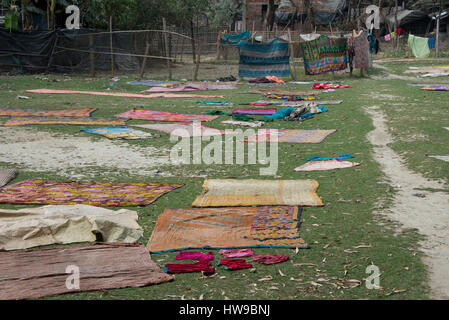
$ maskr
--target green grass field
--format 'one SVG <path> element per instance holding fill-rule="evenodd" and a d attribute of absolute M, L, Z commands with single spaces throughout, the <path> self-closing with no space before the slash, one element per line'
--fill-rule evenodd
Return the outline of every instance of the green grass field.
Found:
<path fill-rule="evenodd" d="M 434 159 L 427 158 L 425 154 L 449 154 L 447 142 L 449 133 L 443 126 L 449 126 L 447 93 L 424 92 L 399 80 L 372 80 L 368 77 L 360 78 L 356 75 L 351 78 L 346 74 L 334 77 L 353 87 L 322 95 L 324 99 L 343 99 L 344 104 L 327 107 L 329 112 L 318 115 L 302 124 L 280 120 L 266 124 L 264 128 L 338 129 L 320 144 L 279 143 L 279 168 L 275 179 L 316 179 L 320 184 L 318 193 L 325 203 L 324 207 L 303 208 L 301 234 L 311 249 L 292 250 L 288 249 L 255 249 L 256 253 L 287 254 L 291 260 L 282 264 L 270 266 L 254 264 L 255 270 L 229 271 L 217 268 L 217 275 L 208 278 L 197 273 L 176 275 L 175 281 L 155 286 L 63 295 L 48 299 L 221 299 L 427 299 L 429 293 L 426 270 L 418 245 L 421 236 L 414 230 L 398 231 L 398 224 L 372 212 L 390 207 L 394 188 L 385 181 L 379 165 L 373 158 L 371 145 L 365 136 L 375 127 L 363 107 L 377 105 L 388 115 L 388 124 L 395 141 L 392 148 L 404 157 L 408 166 L 430 178 L 449 179 L 448 163 Z M 63 76 L 50 75 L 48 81 L 31 76 L 0 76 L 1 107 L 11 107 L 53 109 L 84 107 L 98 108 L 92 116 L 107 117 L 138 107 L 182 113 L 198 113 L 210 109 L 232 111 L 233 107 L 198 108 L 195 99 L 135 99 L 70 95 L 47 95 L 25 94 L 23 90 L 43 88 L 103 91 L 108 87 L 108 78 L 87 79 L 82 76 L 71 76 L 67 82 Z M 118 171 L 107 177 L 101 174 L 103 168 L 93 165 L 76 169 L 80 172 L 90 172 L 97 181 L 130 182 L 183 182 L 185 186 L 167 194 L 147 207 L 129 208 L 139 213 L 139 223 L 145 229 L 141 243 L 147 243 L 159 214 L 166 208 L 189 208 L 200 191 L 204 178 L 188 176 L 208 175 L 207 178 L 274 179 L 258 175 L 261 165 L 193 165 L 171 166 L 167 164 L 158 168 L 161 172 L 170 173 L 173 177 L 133 175 Z M 294 168 L 304 164 L 306 158 L 316 156 L 333 156 L 351 153 L 361 165 L 353 168 L 319 172 L 295 172 Z M 105 138 L 80 132 L 81 126 L 33 126 L 34 130 L 75 137 L 87 137 L 96 142 Z M 263 96 L 247 93 L 252 89 L 246 82 L 236 91 L 221 91 L 227 101 L 233 102 L 236 106 L 258 100 Z M 170 149 L 169 135 L 161 133 L 161 138 L 120 142 L 134 146 Z M 68 180 L 57 172 L 35 172 L 19 166 L 20 174 L 15 182 L 33 178 Z M 372 263 L 381 269 L 380 290 L 370 290 L 365 287 L 366 269 Z M 146 88 L 125 84 L 135 78 L 122 76 L 115 91 L 137 92 Z M 175 261 L 174 254 L 153 254 L 151 258 L 161 266 Z M 221 116 L 206 125 L 220 129 L 227 128 L 220 122 L 230 117 Z M 309 90 L 312 85 L 289 85 L 288 89 Z M 0 167 L 18 167 L 13 163 L 5 163 L 0 157 Z M 381 75 L 385 70 L 374 69 L 369 75 Z M 31 96 L 32 100 L 17 100 L 18 95 Z M 22 208 L 26 206 L 1 205 L 2 208 Z M 332 79 L 331 75 L 311 79 Z M 257 281 L 268 276 L 273 278 L 269 281 Z M 391 69 L 400 72 L 392 62 Z M 0 148 L 4 137 L 0 136 Z M 140 122 L 132 120 L 127 124 Z"/>

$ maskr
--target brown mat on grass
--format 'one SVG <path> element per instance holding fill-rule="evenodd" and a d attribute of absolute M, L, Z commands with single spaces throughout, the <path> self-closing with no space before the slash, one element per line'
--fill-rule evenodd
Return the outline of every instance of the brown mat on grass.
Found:
<path fill-rule="evenodd" d="M 131 287 L 141 287 L 170 281 L 174 278 L 166 274 L 150 259 L 149 253 L 142 244 L 132 244 L 115 243 L 111 244 L 80 245 L 38 250 L 31 250 L 7 252 L 0 252 L 0 300 L 12 300 L 36 298 L 74 292 L 79 292 Z M 79 289 L 73 288 L 76 283 L 73 279 L 76 272 L 70 270 L 69 266 L 76 266 L 79 270 Z"/>

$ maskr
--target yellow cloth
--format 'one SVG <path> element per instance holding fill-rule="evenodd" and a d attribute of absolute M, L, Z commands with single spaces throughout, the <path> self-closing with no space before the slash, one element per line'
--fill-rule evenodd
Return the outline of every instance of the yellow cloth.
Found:
<path fill-rule="evenodd" d="M 101 241 L 108 242 L 135 242 L 143 235 L 143 231 L 137 222 L 138 218 L 137 212 L 125 209 L 117 211 L 84 205 L 63 206 L 55 206 L 51 205 L 37 208 L 16 210 L 0 209 L 0 250 L 11 250 L 24 249 L 42 245 L 74 243 L 79 242 L 92 242 L 97 240 L 97 236 L 101 236 Z"/>
<path fill-rule="evenodd" d="M 323 206 L 323 203 L 316 193 L 316 191 L 319 185 L 317 181 L 313 180 L 234 180 L 229 179 L 225 180 L 215 179 L 213 180 L 205 180 L 202 194 L 196 199 L 192 205 L 194 207 L 216 207 L 239 206 L 272 206 L 277 205 L 300 206 Z"/>

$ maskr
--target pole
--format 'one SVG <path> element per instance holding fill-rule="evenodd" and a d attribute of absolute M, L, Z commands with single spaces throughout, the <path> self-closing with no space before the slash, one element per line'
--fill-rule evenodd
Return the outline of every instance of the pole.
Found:
<path fill-rule="evenodd" d="M 166 20 L 165 18 L 161 18 L 163 19 L 164 41 L 166 56 L 169 57 L 169 46 L 167 34 L 165 31 L 167 31 L 166 28 Z M 167 60 L 167 64 L 169 75 L 169 80 L 173 79 L 172 78 L 171 61 L 169 60 Z"/>
<path fill-rule="evenodd" d="M 144 75 L 147 59 L 147 57 L 146 57 L 149 53 L 150 45 L 149 38 L 149 34 L 146 34 L 145 37 L 146 43 L 145 54 L 145 58 L 144 56 L 143 60 L 140 73 L 140 79 L 142 79 Z"/>
<path fill-rule="evenodd" d="M 112 16 L 110 16 L 110 24 L 109 22 L 110 28 L 110 43 L 111 61 L 111 76 L 113 77 L 115 76 L 114 67 L 114 60 L 113 45 L 113 41 L 112 24 Z"/>
<path fill-rule="evenodd" d="M 90 35 L 89 38 L 89 42 L 90 60 L 90 73 L 92 77 L 95 77 L 95 60 L 94 45 L 94 40 L 93 35 Z"/>
<path fill-rule="evenodd" d="M 247 0 L 243 0 L 243 4 L 242 21 L 242 26 L 244 32 L 247 28 Z"/>
<path fill-rule="evenodd" d="M 440 27 L 440 13 L 439 11 L 437 20 L 436 35 L 436 46 L 435 44 L 436 52 L 436 56 L 438 59 L 439 55 L 439 35 L 440 31 L 439 33 Z"/>

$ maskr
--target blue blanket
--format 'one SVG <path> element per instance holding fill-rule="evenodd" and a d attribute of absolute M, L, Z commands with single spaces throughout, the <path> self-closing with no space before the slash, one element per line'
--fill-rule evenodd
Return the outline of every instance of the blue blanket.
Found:
<path fill-rule="evenodd" d="M 252 77 L 275 76 L 281 77 L 290 75 L 289 54 L 289 44 L 277 39 L 272 40 L 272 41 L 264 43 L 251 43 L 244 41 L 238 42 L 238 47 L 240 56 L 239 69 L 239 76 L 244 77 Z"/>

